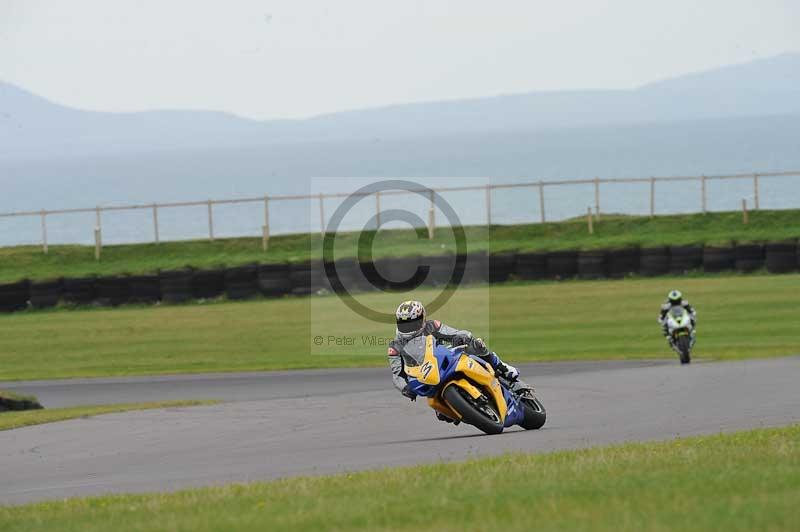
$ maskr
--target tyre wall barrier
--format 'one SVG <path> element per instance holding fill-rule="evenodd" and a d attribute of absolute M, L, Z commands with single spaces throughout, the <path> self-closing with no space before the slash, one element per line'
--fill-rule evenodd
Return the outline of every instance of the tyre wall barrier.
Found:
<path fill-rule="evenodd" d="M 190 269 L 178 270 L 163 271 L 159 272 L 159 279 L 161 295 L 163 301 L 173 303 L 181 303 L 191 300 L 193 295 L 192 290 L 193 271 Z"/>
<path fill-rule="evenodd" d="M 736 271 L 744 273 L 752 272 L 763 268 L 764 264 L 764 246 L 756 244 L 740 244 L 735 247 L 735 262 L 734 266 Z"/>
<path fill-rule="evenodd" d="M 607 252 L 606 263 L 606 267 L 608 276 L 614 278 L 621 278 L 639 272 L 640 264 L 640 250 L 637 246 L 630 248 L 612 249 Z"/>
<path fill-rule="evenodd" d="M 523 280 L 536 280 L 548 278 L 547 261 L 548 253 L 540 252 L 531 252 L 529 253 L 521 253 L 517 254 L 514 267 L 514 276 Z"/>
<path fill-rule="evenodd" d="M 639 273 L 644 276 L 655 276 L 664 275 L 670 272 L 671 259 L 670 250 L 667 246 L 659 246 L 661 247 L 644 248 L 640 249 L 639 258 Z"/>
<path fill-rule="evenodd" d="M 673 274 L 684 274 L 690 271 L 699 269 L 703 266 L 704 250 L 703 246 L 699 245 L 689 245 L 687 246 L 670 246 L 669 251 L 670 255 L 669 272 Z"/>
<path fill-rule="evenodd" d="M 30 295 L 30 284 L 28 280 L 21 281 L 0 286 L 0 312 L 11 312 L 27 308 L 28 302 Z"/>
<path fill-rule="evenodd" d="M 576 276 L 578 272 L 578 266 L 577 261 L 578 255 L 578 251 L 560 251 L 556 252 L 552 252 L 547 255 L 547 269 L 548 277 L 552 278 L 561 279 L 570 278 Z"/>
<path fill-rule="evenodd" d="M 35 308 L 48 308 L 56 306 L 61 299 L 63 292 L 63 282 L 61 278 L 56 280 L 37 282 L 31 282 L 30 287 L 30 303 Z"/>
<path fill-rule="evenodd" d="M 95 299 L 95 277 L 86 277 L 84 278 L 77 278 L 71 279 L 65 278 L 63 281 L 63 289 L 62 298 L 65 303 L 71 304 L 82 305 L 92 303 Z"/>
<path fill-rule="evenodd" d="M 264 264 L 259 266 L 258 273 L 258 287 L 262 295 L 270 297 L 275 297 L 284 295 L 290 293 L 292 287 L 289 275 L 290 272 L 288 263 L 280 263 L 276 264 Z"/>
<path fill-rule="evenodd" d="M 578 252 L 577 262 L 578 274 L 579 277 L 589 279 L 598 279 L 607 277 L 607 252 L 602 250 L 588 250 Z"/>
<path fill-rule="evenodd" d="M 426 264 L 423 258 L 418 256 L 411 257 L 384 258 L 374 261 L 374 267 L 382 282 L 380 283 L 384 289 L 411 290 L 422 284 L 426 280 L 430 270 L 430 265 Z M 425 269 L 418 272 L 419 267 Z"/>
<path fill-rule="evenodd" d="M 765 266 L 767 270 L 772 273 L 786 273 L 798 270 L 797 247 L 797 242 L 792 241 L 787 242 L 771 243 L 765 244 Z"/>
<path fill-rule="evenodd" d="M 289 277 L 291 285 L 290 293 L 294 295 L 307 295 L 315 293 L 325 287 L 327 283 L 327 278 L 323 282 L 324 272 L 324 264 L 320 261 L 291 264 L 289 268 Z"/>
<path fill-rule="evenodd" d="M 449 283 L 456 264 L 457 258 L 455 255 L 440 255 L 436 256 L 424 257 L 424 264 L 428 266 L 428 273 L 426 278 L 424 284 L 430 286 L 443 286 Z"/>
<path fill-rule="evenodd" d="M 211 299 L 219 297 L 225 293 L 226 285 L 226 270 L 221 268 L 206 270 L 195 270 L 192 279 L 192 294 L 195 299 Z"/>
<path fill-rule="evenodd" d="M 230 299 L 235 300 L 249 299 L 257 296 L 260 292 L 258 284 L 258 265 L 254 264 L 247 265 L 229 268 L 225 271 L 224 278 L 226 296 Z"/>
<path fill-rule="evenodd" d="M 506 282 L 515 271 L 516 253 L 506 252 L 502 253 L 489 255 L 488 262 L 489 269 L 488 274 L 488 281 L 491 283 L 501 283 Z"/>
<path fill-rule="evenodd" d="M 475 252 L 460 256 L 456 256 L 455 269 L 458 273 L 462 273 L 461 284 L 466 284 L 488 282 L 489 276 L 489 255 L 485 252 Z"/>
<path fill-rule="evenodd" d="M 307 295 L 323 290 L 357 292 L 385 288 L 386 277 L 407 290 L 415 285 L 414 274 L 419 266 L 428 267 L 427 275 L 422 279 L 423 285 L 440 286 L 449 282 L 456 269 L 462 274 L 461 284 L 492 282 L 501 283 L 514 278 L 521 280 L 620 277 L 633 273 L 647 276 L 681 273 L 701 268 L 707 272 L 729 271 L 750 272 L 764 268 L 773 273 L 798 271 L 800 250 L 796 241 L 764 244 L 744 244 L 728 247 L 706 246 L 683 246 L 576 251 L 505 253 L 488 255 L 483 251 L 462 256 L 448 255 L 380 259 L 374 263 L 361 263 L 353 258 L 341 259 L 334 264 L 339 281 L 329 280 L 323 262 L 253 264 L 225 269 L 201 270 L 184 269 L 160 272 L 156 275 L 91 277 L 32 282 L 25 280 L 0 286 L 0 313 L 25 309 L 29 305 L 35 308 L 54 307 L 60 300 L 70 304 L 97 304 L 114 306 L 126 303 L 185 302 L 194 299 L 209 299 L 225 294 L 231 299 L 245 299 L 257 296 L 276 297 L 288 294 Z"/>
<path fill-rule="evenodd" d="M 95 302 L 102 306 L 117 306 L 128 302 L 130 296 L 129 277 L 103 277 L 95 279 Z"/>
<path fill-rule="evenodd" d="M 159 277 L 156 275 L 135 275 L 128 278 L 129 286 L 129 301 L 132 303 L 155 303 L 161 299 L 161 290 Z"/>
<path fill-rule="evenodd" d="M 703 248 L 703 271 L 713 273 L 733 270 L 735 265 L 736 252 L 734 247 L 725 247 L 707 246 Z"/>

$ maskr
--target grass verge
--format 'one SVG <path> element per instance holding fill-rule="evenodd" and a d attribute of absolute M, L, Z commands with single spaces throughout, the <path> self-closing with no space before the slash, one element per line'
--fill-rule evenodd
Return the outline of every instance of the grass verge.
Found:
<path fill-rule="evenodd" d="M 585 221 L 581 219 L 553 223 L 497 226 L 470 226 L 465 229 L 470 251 L 478 251 L 586 249 L 640 245 L 644 246 L 742 242 L 778 240 L 800 237 L 800 210 L 752 211 L 749 224 L 744 226 L 740 213 L 732 212 L 649 217 L 604 215 L 594 226 L 595 234 L 589 236 Z M 51 245 L 46 256 L 39 246 L 23 246 L 0 248 L 0 282 L 12 282 L 23 278 L 38 279 L 131 273 L 145 273 L 189 265 L 200 268 L 237 265 L 255 262 L 299 261 L 321 256 L 321 243 L 319 234 L 304 234 L 271 237 L 269 252 L 262 252 L 261 238 L 241 238 L 144 244 L 105 246 L 100 263 L 94 261 L 94 246 Z M 456 251 L 450 228 L 437 229 L 434 240 L 427 240 L 411 230 L 381 230 L 375 238 L 372 249 L 373 257 L 441 254 Z M 342 233 L 336 236 L 337 257 L 354 256 L 367 249 L 359 249 L 359 233 Z M 372 239 L 364 239 L 362 246 Z"/>
<path fill-rule="evenodd" d="M 625 531 L 657 530 L 706 531 L 796 530 L 800 497 L 800 426 L 689 438 L 660 443 L 636 444 L 545 454 L 516 454 L 457 463 L 429 465 L 326 477 L 286 479 L 280 481 L 189 490 L 167 494 L 117 495 L 0 508 L 0 528 L 5 531 L 171 530 L 176 531 L 295 530 L 560 530 Z"/>
<path fill-rule="evenodd" d="M 213 400 L 181 400 L 175 401 L 128 403 L 108 405 L 86 406 L 24 411 L 16 412 L 16 411 L 0 413 L 0 431 L 8 430 L 22 427 L 67 420 L 77 418 L 83 418 L 106 414 L 138 410 L 185 407 L 214 404 L 218 402 Z"/>
<path fill-rule="evenodd" d="M 394 325 L 372 321 L 349 310 L 336 296 L 330 296 L 137 308 L 60 310 L 0 315 L 0 380 L 70 377 L 371 366 L 386 365 L 386 344 L 394 334 Z M 797 319 L 798 274 L 779 275 L 738 275 L 593 281 L 515 283 L 457 289 L 447 304 L 430 316 L 487 338 L 490 346 L 512 363 L 525 361 L 673 357 L 656 322 L 659 307 L 669 289 L 680 288 L 698 310 L 698 340 L 694 355 L 698 359 L 729 359 L 800 354 L 800 336 Z M 371 293 L 357 296 L 367 307 L 391 314 L 400 300 L 416 297 L 429 304 L 440 292 L 434 289 L 420 289 L 411 294 Z M 320 336 L 323 345 L 312 342 Z"/>

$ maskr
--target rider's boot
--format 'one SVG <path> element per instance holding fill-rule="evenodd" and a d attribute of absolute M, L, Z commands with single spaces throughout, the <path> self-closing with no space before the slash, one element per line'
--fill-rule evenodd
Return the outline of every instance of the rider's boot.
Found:
<path fill-rule="evenodd" d="M 482 358 L 492 365 L 496 373 L 497 373 L 506 379 L 513 382 L 519 379 L 519 373 L 518 369 L 511 365 L 503 362 L 496 353 L 492 352 L 481 358 Z"/>
<path fill-rule="evenodd" d="M 442 421 L 456 425 L 460 425 L 460 420 L 455 420 L 437 411 L 435 413 L 438 420 Z"/>

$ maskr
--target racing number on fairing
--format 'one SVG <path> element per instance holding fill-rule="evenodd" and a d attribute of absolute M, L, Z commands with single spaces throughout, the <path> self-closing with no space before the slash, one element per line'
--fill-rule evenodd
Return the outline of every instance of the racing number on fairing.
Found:
<path fill-rule="evenodd" d="M 426 361 L 421 365 L 420 370 L 421 374 L 423 375 L 423 379 L 427 379 L 429 375 L 433 368 L 433 367 L 430 361 Z"/>

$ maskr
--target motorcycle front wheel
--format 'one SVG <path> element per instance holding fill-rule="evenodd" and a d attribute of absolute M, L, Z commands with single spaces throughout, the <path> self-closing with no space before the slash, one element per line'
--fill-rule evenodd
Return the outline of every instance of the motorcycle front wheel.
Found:
<path fill-rule="evenodd" d="M 689 364 L 691 361 L 690 348 L 691 342 L 691 338 L 686 335 L 682 336 L 679 336 L 676 342 L 677 350 L 678 350 L 681 364 Z"/>
<path fill-rule="evenodd" d="M 531 391 L 520 397 L 520 402 L 523 406 L 524 412 L 524 420 L 520 425 L 527 430 L 533 430 L 541 428 L 546 423 L 546 410 L 541 402 Z"/>
<path fill-rule="evenodd" d="M 504 427 L 503 422 L 500 418 L 499 414 L 489 400 L 483 396 L 476 400 L 464 390 L 456 385 L 450 385 L 444 390 L 443 397 L 453 410 L 460 414 L 463 422 L 474 426 L 487 434 L 498 434 L 502 432 Z"/>

